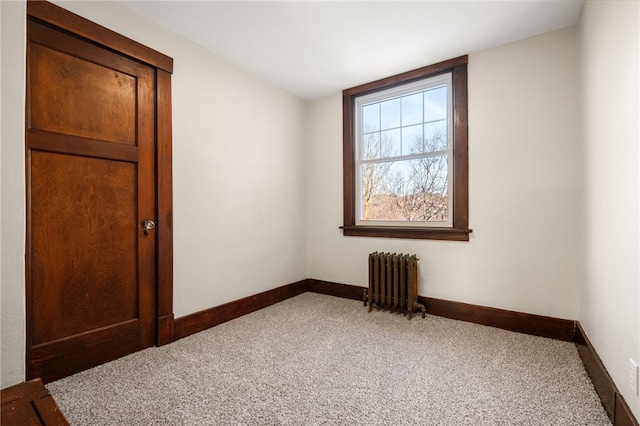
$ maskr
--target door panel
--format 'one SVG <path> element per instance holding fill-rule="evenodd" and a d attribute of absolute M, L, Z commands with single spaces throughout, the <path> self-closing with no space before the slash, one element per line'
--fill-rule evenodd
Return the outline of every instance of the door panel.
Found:
<path fill-rule="evenodd" d="M 155 143 L 155 72 L 153 68 L 71 35 L 29 20 L 27 56 L 27 251 L 27 378 L 41 377 L 48 382 L 155 344 L 156 316 L 156 236 L 154 231 L 145 236 L 142 227 L 143 220 L 155 220 L 156 208 Z"/>
<path fill-rule="evenodd" d="M 43 284 L 33 289 L 33 310 L 48 320 L 34 322 L 32 341 L 35 345 L 137 318 L 137 262 L 132 253 L 136 253 L 136 225 L 137 221 L 136 196 L 136 164 L 100 159 L 35 151 L 31 155 L 31 198 L 33 262 L 31 279 L 33 283 Z"/>
<path fill-rule="evenodd" d="M 121 72 L 34 43 L 30 48 L 31 71 L 31 86 L 41 88 L 37 93 L 37 97 L 32 98 L 30 107 L 31 117 L 30 128 L 102 140 L 136 145 L 135 115 L 136 101 L 136 78 Z"/>

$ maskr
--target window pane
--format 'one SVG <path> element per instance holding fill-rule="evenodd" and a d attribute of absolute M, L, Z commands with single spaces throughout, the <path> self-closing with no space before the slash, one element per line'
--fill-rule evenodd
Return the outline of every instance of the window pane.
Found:
<path fill-rule="evenodd" d="M 417 93 L 412 95 L 402 97 L 402 126 L 405 126 L 422 123 L 423 111 L 422 93 Z"/>
<path fill-rule="evenodd" d="M 362 149 L 361 156 L 363 160 L 367 160 L 380 158 L 380 132 L 368 133 L 370 134 L 363 135 L 362 140 Z"/>
<path fill-rule="evenodd" d="M 445 86 L 430 90 L 425 92 L 424 117 L 424 121 L 427 122 L 438 120 L 446 119 L 447 115 L 447 87 Z"/>
<path fill-rule="evenodd" d="M 425 152 L 421 150 L 422 145 L 423 133 L 423 126 L 421 124 L 402 128 L 402 155 L 409 155 L 415 153 Z"/>
<path fill-rule="evenodd" d="M 389 162 L 385 163 L 381 163 L 365 164 L 361 165 L 361 183 L 362 187 L 361 194 L 362 197 L 361 204 L 363 208 L 362 215 L 363 219 L 368 220 L 379 216 L 380 203 L 384 197 L 386 181 L 389 177 L 389 171 L 393 163 Z"/>
<path fill-rule="evenodd" d="M 401 129 L 394 129 L 392 130 L 386 130 L 381 132 L 381 143 L 380 147 L 381 151 L 381 158 L 397 157 L 401 155 Z"/>
<path fill-rule="evenodd" d="M 448 202 L 448 165 L 446 156 L 442 155 L 417 159 L 387 163 L 367 164 L 361 166 L 362 197 L 362 220 L 390 221 L 417 221 L 436 222 L 447 221 L 449 209 Z"/>
<path fill-rule="evenodd" d="M 362 107 L 362 133 L 368 133 L 374 131 L 380 130 L 379 120 L 380 116 L 379 111 L 379 103 L 369 105 Z"/>
<path fill-rule="evenodd" d="M 426 123 L 424 127 L 424 141 L 423 152 L 430 152 L 444 150 L 448 148 L 447 129 L 447 124 L 446 119 L 434 122 Z"/>
<path fill-rule="evenodd" d="M 401 103 L 399 98 L 398 98 L 387 101 L 380 103 L 381 113 L 381 130 L 400 127 L 400 111 Z"/>

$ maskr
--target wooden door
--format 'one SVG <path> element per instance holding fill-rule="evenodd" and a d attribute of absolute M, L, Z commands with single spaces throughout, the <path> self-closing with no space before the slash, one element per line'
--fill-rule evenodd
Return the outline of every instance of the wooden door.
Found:
<path fill-rule="evenodd" d="M 144 230 L 143 221 L 156 221 L 156 70 L 150 66 L 83 38 L 30 19 L 28 23 L 26 127 L 27 171 L 27 378 L 41 377 L 46 383 L 156 344 L 156 229 Z"/>

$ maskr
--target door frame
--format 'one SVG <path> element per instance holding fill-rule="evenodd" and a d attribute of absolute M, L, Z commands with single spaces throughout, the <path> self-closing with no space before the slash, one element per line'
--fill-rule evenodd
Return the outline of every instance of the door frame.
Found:
<path fill-rule="evenodd" d="M 156 223 L 156 313 L 155 317 L 156 327 L 156 345 L 160 346 L 174 342 L 173 284 L 173 216 L 172 193 L 172 120 L 171 97 L 171 75 L 173 71 L 173 59 L 165 55 L 49 2 L 38 0 L 27 0 L 27 19 L 32 19 L 73 34 L 91 42 L 116 51 L 155 68 L 156 84 L 156 151 Z"/>

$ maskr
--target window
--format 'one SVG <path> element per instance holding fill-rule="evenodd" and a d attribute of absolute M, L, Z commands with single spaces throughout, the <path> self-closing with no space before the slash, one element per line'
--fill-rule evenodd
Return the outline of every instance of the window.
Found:
<path fill-rule="evenodd" d="M 468 136 L 467 115 L 467 57 L 465 56 L 349 89 L 343 91 L 344 186 L 344 236 L 359 236 L 459 240 L 468 241 L 468 166 L 467 143 Z"/>

